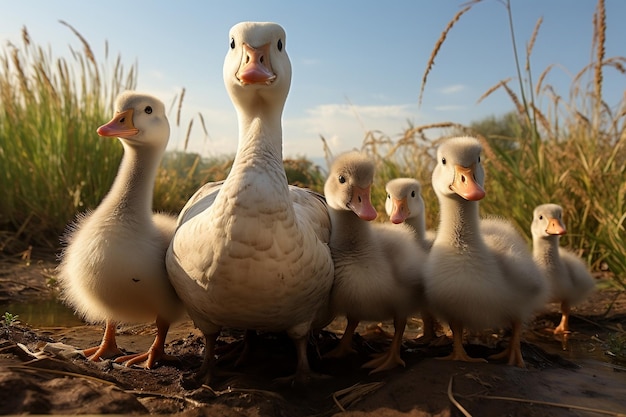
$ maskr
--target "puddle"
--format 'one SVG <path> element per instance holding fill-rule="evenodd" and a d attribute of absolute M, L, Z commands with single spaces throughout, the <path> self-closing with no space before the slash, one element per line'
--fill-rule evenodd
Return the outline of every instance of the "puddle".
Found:
<path fill-rule="evenodd" d="M 620 363 L 612 360 L 611 356 L 607 354 L 608 347 L 606 341 L 601 339 L 596 335 L 590 335 L 583 333 L 573 332 L 575 333 L 564 335 L 559 335 L 531 333 L 527 334 L 525 338 L 527 341 L 537 345 L 549 353 L 556 354 L 565 359 L 578 364 L 582 361 L 594 361 L 598 363 L 607 364 L 617 370 L 624 370 Z"/>
<path fill-rule="evenodd" d="M 73 310 L 69 308 L 57 299 L 48 299 L 44 300 L 31 301 L 23 303 L 13 303 L 0 305 L 0 318 L 4 318 L 5 311 L 13 315 L 18 315 L 17 320 L 32 327 L 71 327 L 84 325 L 84 322 L 74 314 Z"/>

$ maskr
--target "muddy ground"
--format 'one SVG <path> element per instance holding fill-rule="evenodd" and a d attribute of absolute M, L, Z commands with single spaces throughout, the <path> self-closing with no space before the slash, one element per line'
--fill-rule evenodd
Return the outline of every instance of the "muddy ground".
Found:
<path fill-rule="evenodd" d="M 66 355 L 68 346 L 84 348 L 98 344 L 102 335 L 102 327 L 77 322 L 60 326 L 33 326 L 21 321 L 10 324 L 5 316 L 0 323 L 0 414 L 171 414 L 179 416 L 278 416 L 293 417 L 316 416 L 514 416 L 571 416 L 626 415 L 626 365 L 612 357 L 609 339 L 624 334 L 622 326 L 626 319 L 626 294 L 606 289 L 594 293 L 588 301 L 576 308 L 571 323 L 573 333 L 565 340 L 553 337 L 549 330 L 557 324 L 560 317 L 557 305 L 550 305 L 527 329 L 524 336 L 523 353 L 528 368 L 521 369 L 498 363 L 468 363 L 441 361 L 435 358 L 449 353 L 451 345 L 421 346 L 411 340 L 420 334 L 421 322 L 416 318 L 409 322 L 402 353 L 407 367 L 371 375 L 360 367 L 372 354 L 385 350 L 390 341 L 374 322 L 361 324 L 356 340 L 357 354 L 342 360 L 322 360 L 319 356 L 336 344 L 343 325 L 343 320 L 337 320 L 312 342 L 309 349 L 311 364 L 315 370 L 328 376 L 303 387 L 276 384 L 275 379 L 293 372 L 295 352 L 289 339 L 279 334 L 261 334 L 255 342 L 250 359 L 239 367 L 225 359 L 219 366 L 220 373 L 209 386 L 191 389 L 186 382 L 201 363 L 204 344 L 200 333 L 188 319 L 171 327 L 166 350 L 180 358 L 179 362 L 161 364 L 153 370 L 123 367 L 110 361 L 90 362 L 78 355 Z M 12 302 L 44 301 L 54 296 L 54 262 L 12 260 L 0 263 L 0 309 Z M 152 325 L 136 325 L 119 328 L 118 345 L 127 352 L 146 350 L 156 331 Z M 468 335 L 467 349 L 470 355 L 484 357 L 501 350 L 507 334 L 487 332 L 479 335 Z M 242 332 L 227 329 L 219 340 L 225 353 L 241 344 Z M 381 330 L 391 330 L 390 323 L 382 323 Z"/>

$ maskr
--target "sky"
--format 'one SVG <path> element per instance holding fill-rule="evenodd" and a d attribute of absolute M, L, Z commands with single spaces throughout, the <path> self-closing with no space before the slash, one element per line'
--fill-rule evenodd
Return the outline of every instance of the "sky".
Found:
<path fill-rule="evenodd" d="M 478 98 L 501 80 L 517 76 L 506 10 L 501 0 L 483 0 L 458 20 L 441 48 L 426 82 L 422 103 L 418 105 L 421 82 L 431 51 L 449 21 L 466 4 L 466 0 L 359 0 L 319 0 L 307 2 L 267 0 L 207 1 L 177 1 L 149 0 L 93 2 L 81 0 L 0 0 L 0 42 L 21 45 L 21 28 L 26 27 L 33 42 L 50 49 L 55 57 L 70 57 L 70 49 L 83 50 L 79 40 L 59 19 L 71 24 L 90 44 L 98 62 L 105 62 L 105 47 L 108 43 L 110 65 L 118 54 L 125 68 L 138 64 L 137 90 L 157 95 L 169 106 L 185 88 L 181 126 L 175 126 L 176 112 L 168 114 L 173 127 L 168 150 L 183 150 L 188 120 L 196 118 L 187 149 L 209 157 L 235 153 L 237 144 L 237 116 L 223 85 L 222 68 L 229 42 L 228 29 L 240 21 L 271 21 L 281 24 L 287 33 L 286 48 L 292 63 L 292 84 L 283 115 L 284 157 L 305 156 L 314 160 L 324 156 L 321 135 L 328 141 L 333 154 L 360 147 L 367 131 L 379 131 L 396 140 L 407 127 L 449 121 L 466 124 L 513 110 L 513 103 L 501 89 L 479 103 Z M 531 71 L 535 79 L 550 65 L 555 65 L 546 79 L 563 98 L 568 96 L 573 75 L 591 62 L 595 0 L 511 0 L 514 28 L 523 67 L 525 63 L 525 49 L 539 18 L 543 19 L 531 56 Z M 607 18 L 606 56 L 626 56 L 626 0 L 606 0 Z M 609 105 L 616 106 L 625 95 L 624 76 L 608 69 L 605 73 L 604 94 Z M 202 114 L 208 130 L 208 136 L 200 129 L 197 114 Z"/>

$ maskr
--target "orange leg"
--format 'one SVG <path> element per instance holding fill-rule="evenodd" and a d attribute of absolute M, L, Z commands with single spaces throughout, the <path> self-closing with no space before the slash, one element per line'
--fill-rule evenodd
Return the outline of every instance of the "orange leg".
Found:
<path fill-rule="evenodd" d="M 116 341 L 116 323 L 111 320 L 107 320 L 105 326 L 103 338 L 100 345 L 90 348 L 84 350 L 83 353 L 90 361 L 97 361 L 101 359 L 106 359 L 123 354 L 123 353 L 118 347 Z"/>
<path fill-rule="evenodd" d="M 394 319 L 394 327 L 395 331 L 393 337 L 392 342 L 387 352 L 383 355 L 368 362 L 361 367 L 366 368 L 375 368 L 369 373 L 372 374 L 378 372 L 392 369 L 399 365 L 404 367 L 405 363 L 401 358 L 401 346 L 407 320 L 406 318 L 397 319 Z"/>
<path fill-rule="evenodd" d="M 211 380 L 213 370 L 215 362 L 215 353 L 216 341 L 219 334 L 219 330 L 218 332 L 210 334 L 204 334 L 205 338 L 205 349 L 203 361 L 200 369 L 196 372 L 195 377 L 196 381 L 205 384 L 209 384 Z"/>
<path fill-rule="evenodd" d="M 554 334 L 562 334 L 569 333 L 569 317 L 571 308 L 568 302 L 564 301 L 561 304 L 562 317 L 560 323 L 554 330 Z"/>
<path fill-rule="evenodd" d="M 138 363 L 145 362 L 144 366 L 147 370 L 153 368 L 156 363 L 161 360 L 177 360 L 177 358 L 173 356 L 165 354 L 164 347 L 168 330 L 169 330 L 170 323 L 157 315 L 156 323 L 157 329 L 157 334 L 154 341 L 148 351 L 146 352 L 136 354 L 126 355 L 115 359 L 115 363 L 125 363 L 126 366 L 131 366 Z"/>
<path fill-rule="evenodd" d="M 488 362 L 482 358 L 473 358 L 468 355 L 465 350 L 463 346 L 463 325 L 459 322 L 451 321 L 449 324 L 453 334 L 453 350 L 451 354 L 447 356 L 438 358 L 436 359 L 445 360 L 454 360 L 468 362 Z"/>
<path fill-rule="evenodd" d="M 324 355 L 323 358 L 338 358 L 343 357 L 351 353 L 356 353 L 356 350 L 352 346 L 352 342 L 354 333 L 360 321 L 348 318 L 348 322 L 344 333 L 337 347 Z"/>
<path fill-rule="evenodd" d="M 436 331 L 436 321 L 434 317 L 428 311 L 424 310 L 421 314 L 423 325 L 423 334 L 419 337 L 415 339 L 415 342 L 422 344 L 428 344 L 437 338 Z"/>
<path fill-rule="evenodd" d="M 512 335 L 509 344 L 505 350 L 499 354 L 491 355 L 489 359 L 499 360 L 500 359 L 507 359 L 507 364 L 517 366 L 521 368 L 525 368 L 525 364 L 521 352 L 521 339 L 522 325 L 519 320 L 514 320 L 512 323 Z"/>

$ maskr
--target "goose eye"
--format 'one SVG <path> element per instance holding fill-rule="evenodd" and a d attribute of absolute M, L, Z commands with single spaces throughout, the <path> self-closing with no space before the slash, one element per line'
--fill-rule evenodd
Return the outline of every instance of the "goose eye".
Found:
<path fill-rule="evenodd" d="M 153 111 L 152 107 L 150 106 L 146 106 L 146 109 L 145 107 L 144 111 L 146 114 L 151 114 Z"/>
<path fill-rule="evenodd" d="M 391 197 L 389 193 L 387 193 L 387 199 L 390 199 Z"/>
<path fill-rule="evenodd" d="M 478 161 L 480 164 L 481 160 L 480 155 L 478 158 Z"/>
<path fill-rule="evenodd" d="M 346 182 L 346 180 L 344 176 L 342 175 L 341 174 L 338 178 L 339 183 L 341 183 L 342 184 Z"/>
<path fill-rule="evenodd" d="M 415 196 L 415 191 L 412 191 L 411 193 L 411 197 L 414 198 Z"/>
<path fill-rule="evenodd" d="M 543 215 L 540 215 L 539 218 L 541 220 L 543 220 Z"/>
<path fill-rule="evenodd" d="M 235 42 L 234 38 L 231 38 L 230 47 L 231 49 L 235 49 Z"/>
<path fill-rule="evenodd" d="M 446 165 L 446 161 L 445 157 L 441 159 L 441 163 L 444 165 Z"/>
<path fill-rule="evenodd" d="M 282 39 L 279 39 L 277 43 L 277 47 L 279 51 L 282 51 L 283 47 L 283 44 Z"/>

